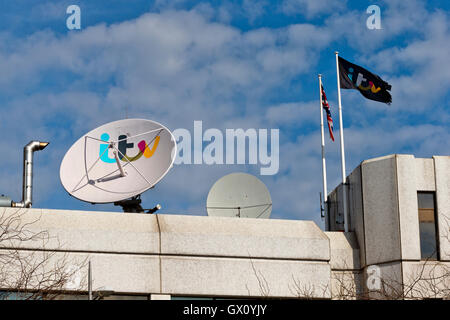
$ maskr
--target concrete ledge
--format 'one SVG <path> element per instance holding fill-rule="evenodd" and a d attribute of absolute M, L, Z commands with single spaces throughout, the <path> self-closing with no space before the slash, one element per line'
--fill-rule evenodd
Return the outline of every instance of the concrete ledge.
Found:
<path fill-rule="evenodd" d="M 34 234 L 46 230 L 51 237 L 45 246 L 45 250 L 54 250 L 113 253 L 195 255 L 202 256 L 214 256 L 270 258 L 329 261 L 329 240 L 314 222 L 285 220 L 195 216 L 179 215 L 152 215 L 112 212 L 92 212 L 61 210 L 27 209 L 4 208 L 6 218 L 19 213 L 22 225 L 27 224 L 26 229 Z M 38 241 L 22 241 L 14 244 L 24 249 L 42 249 L 42 243 Z M 2 242 L 2 246 L 8 245 Z"/>
<path fill-rule="evenodd" d="M 302 221 L 267 219 L 234 218 L 226 217 L 185 216 L 175 215 L 158 215 L 159 224 L 161 229 L 161 254 L 213 256 L 271 258 L 305 260 L 317 260 L 326 261 L 330 259 L 329 246 L 329 240 L 313 221 Z"/>
<path fill-rule="evenodd" d="M 62 210 L 34 209 L 0 208 L 0 212 L 5 209 L 5 216 L 21 214 L 21 225 L 28 224 L 25 229 L 35 234 L 42 231 L 47 231 L 50 237 L 45 245 L 45 249 L 51 250 L 106 252 L 149 254 L 159 254 L 159 235 L 155 216 L 151 215 L 111 212 L 97 212 Z M 20 248 L 29 249 L 42 249 L 42 241 L 21 241 L 16 243 Z M 4 240 L 0 245 L 7 246 Z"/>
<path fill-rule="evenodd" d="M 21 224 L 27 224 L 26 229 L 34 234 L 45 230 L 51 235 L 45 246 L 46 250 L 64 251 L 133 254 L 162 254 L 237 257 L 243 257 L 328 261 L 330 257 L 329 240 L 316 224 L 311 221 L 217 217 L 178 215 L 153 215 L 113 212 L 96 212 L 61 210 L 4 208 L 6 216 L 21 214 Z M 43 249 L 43 244 L 39 241 L 22 241 L 14 244 L 23 249 Z M 6 247 L 6 243 L 2 241 L 1 246 Z"/>
<path fill-rule="evenodd" d="M 21 224 L 28 223 L 27 230 L 33 233 L 47 230 L 52 238 L 44 245 L 39 242 L 16 242 L 22 252 L 46 253 L 56 251 L 55 257 L 66 255 L 77 260 L 90 259 L 92 266 L 93 290 L 102 288 L 115 291 L 119 293 L 176 295 L 187 296 L 196 295 L 242 297 L 295 297 L 330 298 L 330 240 L 313 221 L 254 219 L 196 216 L 131 214 L 115 212 L 90 212 L 40 209 L 23 209 L 5 208 L 5 216 L 21 215 Z M 86 279 L 87 262 L 81 278 Z"/>
<path fill-rule="evenodd" d="M 278 260 L 220 258 L 188 257 L 167 257 L 161 256 L 162 292 L 166 294 L 190 296 L 195 295 L 242 297 L 291 297 L 330 298 L 330 268 L 328 264 L 323 262 L 284 261 Z"/>
<path fill-rule="evenodd" d="M 330 260 L 331 270 L 360 270 L 359 252 L 359 248 L 357 242 L 356 237 L 354 232 L 350 232 L 346 233 L 342 232 L 325 232 L 326 236 L 330 239 L 331 259 Z"/>
<path fill-rule="evenodd" d="M 70 290 L 80 290 L 86 292 L 88 291 L 88 261 L 91 260 L 92 280 L 92 287 L 93 291 L 104 290 L 112 290 L 118 293 L 145 294 L 160 292 L 160 270 L 159 257 L 152 256 L 132 255 L 71 253 L 55 252 L 48 253 L 39 251 L 32 252 L 28 251 L 18 251 L 26 268 L 24 274 L 20 270 L 19 260 L 15 259 L 16 263 L 3 266 L 2 275 L 8 276 L 8 280 L 1 283 L 3 284 L 7 283 L 14 284 L 14 279 L 22 275 L 33 276 L 31 281 L 42 280 L 44 272 L 57 278 L 65 274 L 70 274 L 71 276 L 65 284 L 63 289 Z M 40 266 L 33 274 L 31 271 L 33 266 Z M 8 251 L 0 249 L 0 254 L 5 255 Z M 34 284 L 30 281 L 30 288 Z"/>
<path fill-rule="evenodd" d="M 127 255 L 95 254 L 90 256 L 92 271 L 93 291 L 103 288 L 119 292 L 141 294 L 156 293 L 160 293 L 160 270 L 159 257 L 151 256 Z"/>

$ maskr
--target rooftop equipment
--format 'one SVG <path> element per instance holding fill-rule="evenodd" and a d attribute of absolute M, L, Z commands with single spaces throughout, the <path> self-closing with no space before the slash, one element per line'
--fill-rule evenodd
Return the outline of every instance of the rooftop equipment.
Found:
<path fill-rule="evenodd" d="M 145 212 L 141 205 L 140 194 L 155 186 L 172 167 L 176 154 L 176 144 L 174 136 L 166 127 L 154 121 L 143 119 L 126 119 L 108 123 L 96 128 L 79 138 L 66 153 L 61 163 L 60 170 L 60 180 L 66 191 L 73 197 L 93 204 L 98 203 L 112 203 L 122 206 L 123 212 Z M 147 213 L 152 213 L 158 210 L 161 206 L 156 206 Z"/>
<path fill-rule="evenodd" d="M 231 173 L 221 178 L 213 184 L 209 192 L 207 199 L 207 212 L 209 216 L 220 216 L 246 218 L 269 218 L 272 210 L 272 202 L 269 191 L 262 181 L 252 175 L 245 173 Z"/>
<path fill-rule="evenodd" d="M 24 148 L 23 171 L 23 179 L 22 202 L 13 202 L 10 198 L 3 195 L 0 198 L 0 207 L 7 207 L 30 208 L 32 205 L 32 199 L 33 177 L 33 155 L 35 151 L 43 150 L 50 142 L 30 141 Z"/>

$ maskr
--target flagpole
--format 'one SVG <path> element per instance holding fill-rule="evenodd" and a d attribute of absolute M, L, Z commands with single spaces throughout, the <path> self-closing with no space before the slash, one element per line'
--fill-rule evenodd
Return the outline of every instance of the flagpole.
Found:
<path fill-rule="evenodd" d="M 344 141 L 343 124 L 342 113 L 341 98 L 339 70 L 338 51 L 335 52 L 336 61 L 337 79 L 338 101 L 339 114 L 340 132 L 340 137 L 341 159 L 342 170 L 343 198 L 344 222 L 344 231 L 348 233 L 348 214 L 346 188 L 346 179 L 345 158 Z"/>
<path fill-rule="evenodd" d="M 321 74 L 318 75 L 319 81 L 320 106 L 320 116 L 321 138 L 321 147 L 322 165 L 323 187 L 323 206 L 325 218 L 325 228 L 328 232 L 329 227 L 328 223 L 328 219 L 327 196 L 327 186 L 326 169 L 325 150 L 324 127 L 323 116 L 322 91 L 322 87 Z"/>

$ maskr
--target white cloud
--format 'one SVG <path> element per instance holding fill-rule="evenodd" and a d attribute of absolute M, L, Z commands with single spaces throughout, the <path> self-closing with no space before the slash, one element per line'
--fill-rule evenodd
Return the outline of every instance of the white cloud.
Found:
<path fill-rule="evenodd" d="M 58 19 L 60 20 L 65 17 L 67 17 L 66 12 L 67 7 L 71 4 L 66 3 L 44 2 L 31 7 L 31 10 L 27 11 L 28 19 L 32 19 L 34 21 L 44 21 L 48 23 L 49 20 L 54 20 Z"/>
<path fill-rule="evenodd" d="M 450 91 L 450 69 L 442 66 L 447 65 L 450 54 L 450 36 L 449 32 L 450 26 L 448 13 L 438 11 L 425 17 L 422 26 L 425 36 L 410 42 L 404 47 L 389 48 L 381 51 L 367 60 L 379 71 L 388 73 L 392 76 L 390 82 L 393 87 L 393 99 L 398 107 L 407 107 L 409 112 L 420 113 L 433 106 L 434 110 L 429 116 L 435 115 L 437 120 L 448 119 L 445 103 L 442 103 L 442 96 Z M 398 75 L 401 69 L 410 71 Z"/>
<path fill-rule="evenodd" d="M 431 14 L 426 10 L 424 2 L 419 0 L 411 0 L 407 1 L 397 0 L 384 0 L 386 10 L 381 11 L 382 27 L 389 33 L 391 37 L 406 32 L 422 32 L 422 28 L 424 21 Z"/>
<path fill-rule="evenodd" d="M 4 147 L 19 146 L 5 164 L 21 175 L 17 163 L 21 147 L 30 139 L 51 140 L 51 146 L 43 152 L 49 164 L 39 165 L 38 169 L 49 174 L 53 172 L 53 178 L 41 183 L 41 190 L 60 188 L 57 182 L 59 163 L 68 147 L 81 135 L 96 126 L 125 116 L 151 118 L 161 122 L 173 129 L 180 127 L 190 128 L 195 120 L 203 120 L 206 127 L 230 128 L 243 127 L 257 127 L 268 121 L 259 110 L 265 103 L 265 95 L 275 88 L 288 85 L 291 78 L 311 69 L 319 58 L 313 54 L 327 45 L 327 36 L 317 39 L 318 29 L 312 25 L 298 26 L 275 30 L 261 29 L 243 32 L 226 25 L 209 21 L 195 11 L 166 11 L 160 14 L 148 13 L 134 20 L 108 26 L 102 24 L 63 36 L 57 36 L 48 31 L 36 33 L 25 39 L 13 39 L 14 45 L 0 51 L 2 66 L 5 70 L 1 89 L 12 94 L 4 108 L 8 110 L 10 122 L 2 124 L 1 133 L 9 132 L 10 141 Z M 225 173 L 242 169 L 258 172 L 258 168 L 246 168 L 225 166 L 211 167 L 184 166 L 175 169 L 147 198 L 158 190 L 158 198 L 171 202 L 167 210 L 180 208 L 179 202 L 200 208 L 212 183 Z M 16 125 L 25 117 L 29 123 L 18 131 Z M 15 194 L 12 184 L 3 186 L 6 193 Z M 179 184 L 181 175 L 185 177 L 186 184 Z M 40 192 L 40 196 L 50 198 L 46 192 Z M 48 84 L 47 76 L 52 76 Z"/>
<path fill-rule="evenodd" d="M 257 19 L 264 15 L 266 12 L 266 8 L 269 4 L 268 1 L 262 0 L 243 0 L 242 7 L 242 8 L 250 23 L 251 24 Z"/>
<path fill-rule="evenodd" d="M 271 106 L 266 109 L 265 117 L 270 124 L 275 127 L 284 126 L 290 126 L 301 127 L 306 124 L 314 124 L 318 123 L 320 115 L 319 110 L 320 106 L 318 101 L 309 101 L 311 102 L 299 103 L 284 103 L 279 105 Z"/>
<path fill-rule="evenodd" d="M 389 0 L 380 5 L 381 25 L 381 29 L 367 29 L 366 22 L 370 16 L 365 9 L 361 10 L 357 10 L 348 8 L 346 11 L 333 12 L 330 16 L 325 19 L 325 26 L 333 31 L 332 35 L 334 40 L 340 41 L 345 39 L 348 44 L 359 53 L 365 55 L 371 55 L 387 42 L 401 35 L 406 36 L 411 39 L 427 35 L 427 31 L 423 28 L 424 23 L 429 20 L 433 13 L 426 10 L 423 1 L 415 0 L 408 1 L 396 0 Z"/>
<path fill-rule="evenodd" d="M 280 6 L 283 13 L 287 15 L 302 15 L 308 18 L 312 18 L 326 14 L 345 8 L 346 4 L 346 1 L 338 0 L 325 0 L 321 1 L 313 0 L 283 0 Z"/>
<path fill-rule="evenodd" d="M 304 2 L 306 15 L 332 14 L 323 25 L 297 24 L 277 29 L 261 28 L 244 32 L 226 24 L 213 21 L 207 7 L 186 11 L 167 11 L 145 14 L 136 19 L 108 26 L 101 24 L 66 35 L 56 35 L 46 30 L 24 38 L 16 38 L 5 33 L 0 34 L 0 90 L 5 99 L 1 109 L 9 118 L 0 120 L 0 134 L 9 138 L 0 141 L 0 148 L 8 151 L 2 158 L 0 189 L 5 194 L 20 196 L 22 146 L 32 139 L 50 140 L 50 146 L 38 155 L 36 183 L 40 189 L 35 198 L 37 204 L 52 205 L 51 197 L 56 193 L 66 203 L 78 205 L 65 195 L 58 181 L 59 164 L 67 148 L 84 133 L 101 124 L 127 116 L 155 119 L 172 129 L 181 128 L 191 129 L 194 120 L 203 120 L 204 128 L 280 128 L 280 170 L 278 175 L 259 177 L 268 185 L 273 201 L 273 217 L 311 219 L 319 222 L 318 192 L 321 188 L 320 145 L 318 122 L 318 101 L 300 98 L 283 99 L 279 102 L 270 100 L 280 89 L 289 90 L 294 79 L 300 80 L 295 89 L 302 93 L 303 83 L 316 78 L 320 54 L 334 44 L 350 41 L 358 60 L 354 63 L 364 63 L 393 85 L 394 104 L 390 107 L 363 99 L 358 92 L 343 91 L 343 104 L 348 170 L 366 158 L 397 152 L 415 153 L 421 156 L 431 156 L 449 144 L 448 119 L 442 113 L 447 103 L 432 102 L 437 122 L 430 124 L 429 101 L 437 100 L 449 89 L 449 75 L 445 68 L 440 68 L 448 58 L 448 16 L 441 12 L 427 13 L 423 31 L 402 47 L 379 49 L 394 36 L 365 29 L 365 13 L 352 11 L 339 15 L 330 10 L 334 5 L 332 0 L 323 10 L 312 2 Z M 235 171 L 248 171 L 258 174 L 258 166 L 176 166 L 155 188 L 144 195 L 144 202 L 151 204 L 161 202 L 166 213 L 193 213 L 204 214 L 207 192 L 214 182 L 223 175 Z M 337 106 L 332 88 L 327 89 L 335 123 L 335 143 L 326 142 L 330 191 L 340 181 Z M 399 34 L 411 31 L 414 25 L 394 17 L 406 13 L 399 1 L 395 2 L 383 25 Z M 407 118 L 417 113 L 429 122 L 408 126 Z M 396 75 L 398 68 L 411 68 L 411 74 Z M 420 90 L 422 81 L 428 90 Z M 295 128 L 309 128 L 298 133 Z M 85 207 L 98 210 L 103 207 Z"/>

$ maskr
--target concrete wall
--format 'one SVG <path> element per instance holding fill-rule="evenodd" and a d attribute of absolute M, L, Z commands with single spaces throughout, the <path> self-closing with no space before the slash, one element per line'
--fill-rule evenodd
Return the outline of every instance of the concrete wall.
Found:
<path fill-rule="evenodd" d="M 416 185 L 416 190 L 421 191 L 436 191 L 435 178 L 435 173 L 434 162 L 435 162 L 433 158 L 414 158 L 414 173 Z M 403 155 L 403 157 L 413 157 L 411 156 Z"/>
<path fill-rule="evenodd" d="M 436 198 L 438 217 L 439 240 L 440 244 L 440 254 L 441 260 L 450 261 L 450 156 L 434 156 L 435 181 L 436 189 Z"/>
<path fill-rule="evenodd" d="M 401 299 L 403 294 L 402 289 L 403 291 L 402 283 L 403 279 L 402 268 L 402 262 L 388 262 L 388 263 L 377 264 L 378 269 L 377 273 L 373 272 L 373 270 L 367 271 L 371 266 L 365 268 L 363 273 L 364 277 L 364 287 L 366 291 L 366 295 L 372 299 Z M 369 277 L 376 277 L 376 273 L 380 278 L 379 287 L 377 287 L 376 281 L 373 283 Z M 372 286 L 367 285 L 368 281 L 372 283 Z"/>
<path fill-rule="evenodd" d="M 417 160 L 411 155 L 395 155 L 396 165 L 396 170 L 398 205 L 399 225 L 401 253 L 400 258 L 404 260 L 421 260 L 419 224 L 418 213 L 417 187 L 429 187 L 432 180 L 425 178 L 430 176 L 430 168 L 429 161 Z"/>
<path fill-rule="evenodd" d="M 401 259 L 401 252 L 399 226 L 398 203 L 396 176 L 396 169 L 395 156 L 389 156 L 363 161 L 362 166 L 363 204 L 365 233 L 366 253 L 366 264 L 369 265 L 399 260 Z"/>
<path fill-rule="evenodd" d="M 249 259 L 198 257 L 176 256 L 172 257 L 162 257 L 161 261 L 162 285 L 162 292 L 174 295 L 190 296 L 195 295 L 218 296 L 251 297 L 303 297 L 306 293 L 315 298 L 330 298 L 330 268 L 327 262 L 291 261 L 293 260 Z"/>
<path fill-rule="evenodd" d="M 350 224 L 350 231 L 355 231 L 360 249 L 362 266 L 393 261 L 406 260 L 421 260 L 417 197 L 417 191 L 436 191 L 440 242 L 443 260 L 448 260 L 450 251 L 450 208 L 450 164 L 449 157 L 435 157 L 431 159 L 417 159 L 410 155 L 391 155 L 384 157 L 366 160 L 348 176 L 348 184 Z M 342 200 L 341 185 L 330 193 L 330 197 L 340 211 Z M 332 230 L 341 230 L 341 226 L 336 224 Z M 370 241 L 370 249 L 365 249 Z"/>
<path fill-rule="evenodd" d="M 363 200 L 362 179 L 361 170 L 361 166 L 359 166 L 347 177 L 348 189 L 347 187 L 349 198 L 349 209 L 350 223 L 349 230 L 355 233 L 358 244 L 360 254 L 360 258 L 361 266 L 366 266 L 365 251 L 365 227 L 364 223 Z"/>
<path fill-rule="evenodd" d="M 179 255 L 212 256 L 240 258 L 268 258 L 319 261 L 329 261 L 330 253 L 328 239 L 316 224 L 311 221 L 298 221 L 275 219 L 260 219 L 217 217 L 174 215 L 157 215 L 161 236 L 161 254 Z"/>
<path fill-rule="evenodd" d="M 359 271 L 361 268 L 360 259 L 359 248 L 355 233 L 351 232 L 346 233 L 342 232 L 325 232 L 325 234 L 330 240 L 330 254 L 331 252 L 330 261 L 330 265 L 333 270 L 344 270 Z"/>
<path fill-rule="evenodd" d="M 343 200 L 342 202 L 343 197 L 343 193 L 342 184 L 340 184 L 328 195 L 327 200 L 328 202 L 329 228 L 328 230 L 333 231 L 343 231 L 344 229 Z"/>
<path fill-rule="evenodd" d="M 330 261 L 331 271 L 331 287 L 332 299 L 356 299 L 361 293 L 363 288 L 360 260 L 360 251 L 356 237 L 356 233 L 352 232 L 347 233 L 341 232 L 324 232 L 330 240 L 331 257 Z"/>
<path fill-rule="evenodd" d="M 159 250 L 159 232 L 155 215 L 133 215 L 116 212 L 95 212 L 64 210 L 30 209 L 0 208 L 0 212 L 5 209 L 3 220 L 14 216 L 19 218 L 22 225 L 26 225 L 26 229 L 35 234 L 43 231 L 48 232 L 50 236 L 45 245 L 47 250 L 59 250 L 63 247 L 65 251 L 86 252 L 113 253 L 148 254 L 157 254 Z M 38 241 L 20 242 L 14 244 L 18 246 L 29 249 L 41 248 L 42 244 Z M 6 242 L 1 241 L 0 246 L 5 246 Z"/>
<path fill-rule="evenodd" d="M 348 177 L 350 221 L 350 230 L 354 231 L 359 248 L 361 265 L 364 285 L 367 280 L 367 267 L 375 265 L 380 268 L 384 280 L 400 288 L 391 288 L 393 292 L 400 290 L 402 281 L 407 282 L 414 274 L 415 270 L 424 266 L 429 269 L 428 262 L 421 261 L 420 240 L 417 195 L 417 191 L 436 191 L 436 202 L 440 251 L 440 264 L 445 265 L 450 258 L 450 156 L 438 156 L 428 159 L 415 158 L 411 155 L 391 155 L 364 161 Z M 339 205 L 342 201 L 341 185 L 330 193 L 330 198 Z M 335 223 L 336 230 L 340 230 L 341 226 Z M 450 275 L 446 275 L 447 281 Z"/>
<path fill-rule="evenodd" d="M 406 298 L 412 299 L 431 298 L 449 298 L 450 296 L 449 289 L 450 291 L 450 263 L 437 261 L 417 262 L 406 261 L 402 263 L 403 280 L 405 293 Z"/>
<path fill-rule="evenodd" d="M 207 296 L 252 297 L 262 296 L 285 297 L 307 296 L 314 298 L 330 298 L 330 255 L 334 252 L 330 248 L 330 240 L 313 221 L 304 221 L 167 215 L 156 215 L 109 212 L 91 212 L 35 209 L 21 210 L 6 208 L 4 218 L 20 215 L 21 222 L 28 224 L 26 229 L 34 234 L 44 230 L 51 236 L 44 246 L 39 242 L 30 241 L 10 243 L 0 242 L 4 250 L 16 246 L 23 252 L 30 252 L 37 249 L 56 251 L 55 258 L 69 254 L 70 261 L 92 261 L 93 290 L 106 289 L 125 294 L 153 294 L 189 296 L 201 295 Z M 87 262 L 77 276 L 86 279 Z M 84 281 L 83 290 L 87 288 Z"/>

